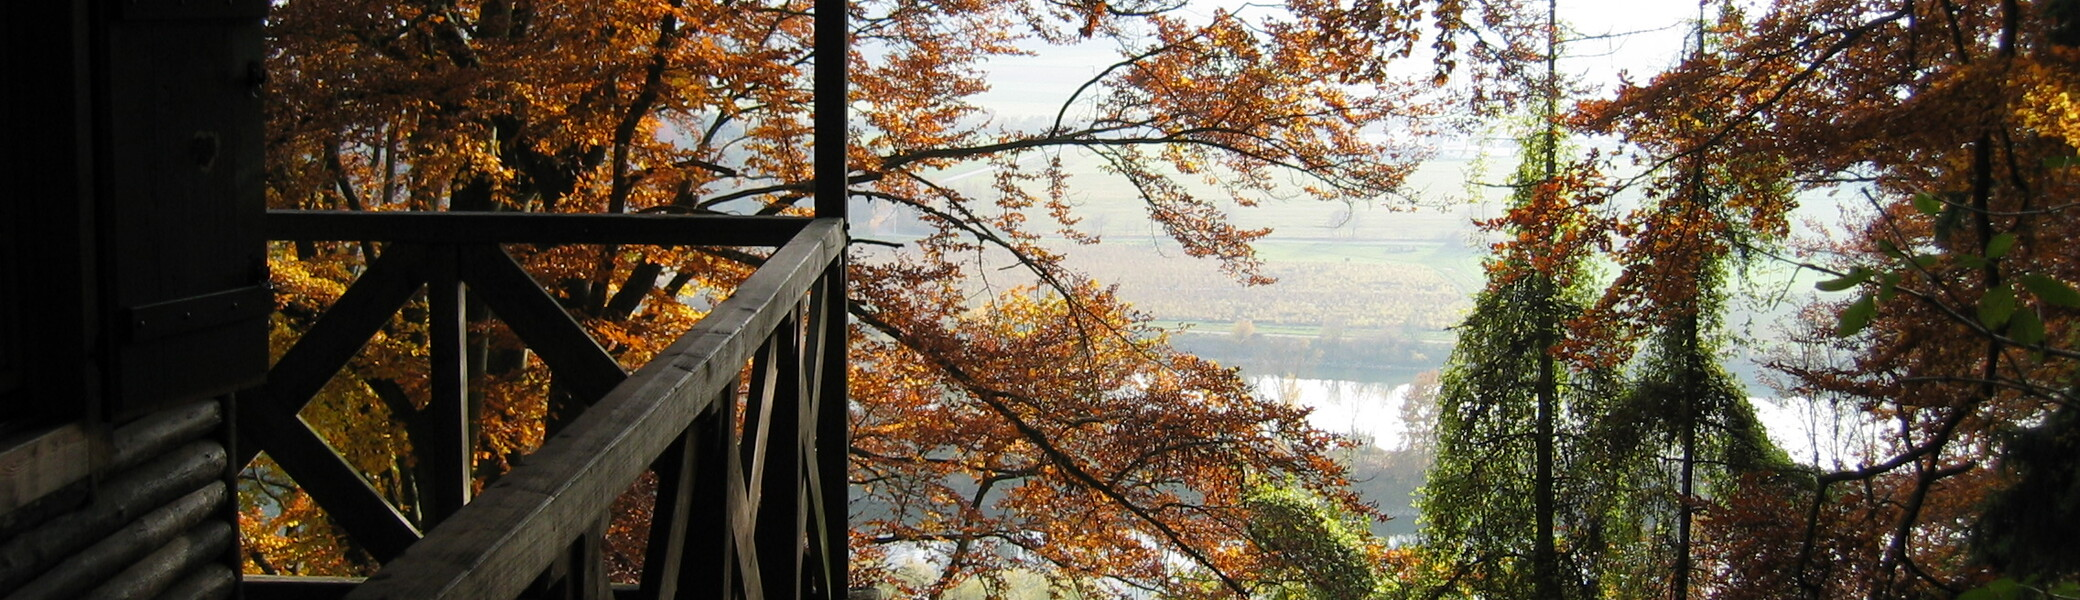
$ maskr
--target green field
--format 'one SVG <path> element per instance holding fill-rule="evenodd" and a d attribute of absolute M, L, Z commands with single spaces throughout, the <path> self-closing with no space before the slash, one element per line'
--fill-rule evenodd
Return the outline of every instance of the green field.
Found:
<path fill-rule="evenodd" d="M 1264 273 L 1278 282 L 1247 287 L 1221 271 L 1217 261 L 1189 258 L 1153 224 L 1130 186 L 1105 174 L 1092 157 L 1065 153 L 1079 231 L 1099 236 L 1102 243 L 1084 246 L 1059 237 L 1045 243 L 1066 256 L 1066 265 L 1100 282 L 1117 285 L 1120 295 L 1165 328 L 1179 328 L 1195 336 L 1226 336 L 1239 330 L 1265 336 L 1390 346 L 1389 354 L 1425 357 L 1423 363 L 1447 350 L 1453 337 L 1448 328 L 1461 319 L 1484 280 L 1481 261 L 1486 249 L 1472 220 L 1493 210 L 1491 205 L 1448 201 L 1466 195 L 1467 162 L 1433 161 L 1411 177 L 1407 196 L 1365 205 L 1287 197 L 1266 199 L 1253 206 L 1236 205 L 1223 191 L 1206 185 L 1194 190 L 1220 205 L 1238 228 L 1270 228 L 1272 232 L 1254 245 Z M 868 204 L 858 211 L 867 218 L 855 225 L 855 235 L 887 241 L 907 241 L 926 232 L 925 226 L 895 207 Z M 949 187 L 979 197 L 992 197 L 995 170 L 975 165 L 943 171 L 941 180 Z M 984 257 L 980 266 L 994 292 L 1027 281 L 1014 272 L 998 270 L 1012 262 L 1006 257 Z M 1037 233 L 1052 233 L 1058 226 L 1042 211 L 1028 211 L 1027 226 Z M 1197 345 L 1209 350 L 1221 349 L 1202 337 Z"/>
<path fill-rule="evenodd" d="M 1270 285 L 1246 286 L 1221 272 L 1214 261 L 1189 259 L 1160 247 L 1106 244 L 1067 249 L 1069 266 L 1104 282 L 1118 284 L 1121 296 L 1159 320 L 1215 325 L 1250 321 L 1259 332 L 1312 336 L 1325 330 L 1350 334 L 1391 331 L 1407 335 L 1439 330 L 1457 321 L 1472 291 L 1461 282 L 1478 267 L 1470 253 L 1432 248 L 1390 251 L 1378 245 L 1272 242 L 1259 245 L 1265 260 L 1263 273 L 1278 280 Z M 1295 247 L 1325 250 L 1303 253 Z"/>
<path fill-rule="evenodd" d="M 1252 206 L 1234 205 L 1221 190 L 1209 187 L 1196 190 L 1218 201 L 1237 227 L 1272 229 L 1254 245 L 1264 273 L 1278 282 L 1247 287 L 1221 271 L 1217 261 L 1189 258 L 1152 223 L 1130 187 L 1099 170 L 1095 159 L 1071 154 L 1062 158 L 1069 169 L 1078 230 L 1101 237 L 1098 245 L 1080 245 L 1058 237 L 1046 243 L 1067 257 L 1066 265 L 1101 282 L 1117 285 L 1121 296 L 1166 328 L 1182 328 L 1196 335 L 1227 335 L 1239 328 L 1270 336 L 1448 344 L 1453 336 L 1447 329 L 1461 318 L 1484 279 L 1480 262 L 1485 249 L 1471 221 L 1488 209 L 1468 202 L 1450 206 L 1440 201 L 1464 186 L 1466 163 L 1442 161 L 1426 166 L 1410 180 L 1410 194 L 1433 206 L 1418 209 L 1406 198 L 1365 205 L 1291 198 L 1271 198 Z M 925 226 L 898 208 L 869 204 L 858 211 L 866 218 L 854 226 L 856 236 L 902 243 L 926 232 Z M 945 171 L 941 180 L 963 193 L 989 198 L 993 172 L 978 165 Z M 997 270 L 1013 262 L 1006 257 L 984 257 L 980 268 L 996 291 L 1027 281 L 1016 273 Z M 1042 211 L 1027 214 L 1030 229 L 1047 234 L 1057 227 Z"/>

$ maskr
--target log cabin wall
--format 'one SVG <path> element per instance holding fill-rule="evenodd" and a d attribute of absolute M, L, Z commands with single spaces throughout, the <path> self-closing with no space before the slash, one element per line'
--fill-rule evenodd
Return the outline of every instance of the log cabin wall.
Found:
<path fill-rule="evenodd" d="M 221 598 L 233 595 L 237 557 L 227 418 L 234 391 L 254 386 L 266 369 L 265 320 L 268 309 L 261 237 L 259 63 L 265 1 L 63 0 L 12 4 L 0 21 L 5 69 L 4 196 L 0 196 L 0 598 Z"/>
<path fill-rule="evenodd" d="M 0 590 L 13 590 L 5 598 L 227 598 L 234 588 L 233 561 L 236 532 L 229 482 L 225 479 L 228 452 L 218 435 L 223 429 L 221 404 L 212 400 L 156 411 L 114 429 L 111 441 L 113 455 L 89 486 L 54 496 L 0 518 Z"/>
<path fill-rule="evenodd" d="M 0 598 L 226 598 L 255 592 L 239 586 L 234 469 L 258 444 L 244 444 L 232 423 L 265 399 L 252 391 L 267 371 L 266 320 L 273 307 L 264 264 L 260 93 L 264 93 L 260 25 L 268 0 L 62 0 L 11 4 L 0 21 L 6 179 L 0 191 L 0 546 Z M 780 250 L 726 305 L 745 321 L 704 321 L 686 341 L 687 356 L 660 364 L 609 406 L 678 411 L 674 422 L 596 416 L 594 426 L 572 425 L 571 453 L 549 452 L 506 481 L 580 481 L 604 491 L 623 490 L 647 464 L 671 464 L 680 477 L 673 518 L 662 519 L 679 560 L 653 560 L 660 572 L 634 593 L 667 597 L 683 582 L 688 597 L 842 597 L 845 592 L 845 381 L 843 144 L 819 145 L 819 219 L 797 219 L 792 233 L 765 240 Z M 554 542 L 520 560 L 452 574 L 437 560 L 402 559 L 385 567 L 405 574 L 360 590 L 367 597 L 425 598 L 415 590 L 456 578 L 497 587 L 547 572 L 578 594 L 605 597 L 604 579 L 557 566 L 594 558 L 559 558 L 561 544 L 582 547 L 572 522 L 597 522 L 613 494 L 536 494 L 510 484 L 459 514 L 460 533 L 433 532 L 421 554 L 507 552 L 513 544 L 485 543 L 478 531 L 516 529 L 499 512 L 540 498 L 560 510 L 516 527 Z M 784 406 L 748 441 L 732 442 L 735 421 L 710 417 L 707 437 L 736 451 L 693 453 L 690 402 L 715 405 L 748 361 L 767 379 L 755 407 Z M 818 130 L 829 140 L 845 133 L 843 61 L 818 66 Z M 843 3 L 819 1 L 819 44 L 843 48 Z M 303 581 L 282 589 L 307 599 L 315 588 L 345 594 L 345 582 Z M 645 386 L 697 374 L 706 387 Z M 613 478 L 587 466 L 600 459 L 618 464 Z M 765 465 L 745 471 L 713 468 L 718 463 Z M 663 242 L 735 245 L 725 238 Z M 736 223 L 692 231 L 745 231 Z M 595 456 L 584 443 L 615 442 Z M 695 486 L 695 476 L 730 484 Z M 640 229 L 640 217 L 616 216 Z"/>

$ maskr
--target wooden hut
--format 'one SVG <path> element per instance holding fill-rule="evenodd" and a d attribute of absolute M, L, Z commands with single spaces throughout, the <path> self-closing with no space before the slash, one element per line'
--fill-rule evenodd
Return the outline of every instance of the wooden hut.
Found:
<path fill-rule="evenodd" d="M 840 597 L 845 588 L 844 460 L 843 143 L 820 145 L 816 218 L 597 215 L 268 213 L 262 198 L 263 0 L 63 0 L 12 4 L 5 19 L 7 195 L 0 203 L 0 598 L 181 598 Z M 498 245 L 500 243 L 763 245 L 777 250 L 739 292 L 648 366 L 625 373 Z M 447 403 L 445 438 L 421 440 L 418 459 L 452 467 L 437 518 L 408 520 L 378 495 L 297 416 L 297 411 L 406 298 L 424 293 L 430 306 L 435 401 Z M 527 461 L 480 494 L 470 491 L 459 333 L 462 300 L 472 290 L 497 290 L 497 313 L 548 363 L 563 386 L 592 404 Z M 384 568 L 369 580 L 241 576 L 234 477 L 261 450 L 280 462 Z M 275 305 L 264 254 L 267 240 L 349 239 L 384 243 L 385 253 L 287 354 L 269 365 L 266 322 Z M 641 585 L 610 587 L 599 569 L 597 528 L 614 497 L 645 469 L 658 473 L 660 491 Z M 819 139 L 844 139 L 843 66 L 818 66 Z M 819 5 L 819 45 L 843 45 L 842 2 Z"/>

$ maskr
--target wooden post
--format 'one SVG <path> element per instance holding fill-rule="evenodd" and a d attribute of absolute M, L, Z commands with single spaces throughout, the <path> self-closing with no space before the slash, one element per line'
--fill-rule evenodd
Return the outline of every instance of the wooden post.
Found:
<path fill-rule="evenodd" d="M 843 0 L 814 0 L 814 40 L 816 60 L 813 73 L 815 142 L 813 151 L 816 205 L 815 217 L 846 219 L 848 169 L 846 165 L 848 110 L 847 58 L 849 54 L 849 32 L 847 28 L 848 1 Z"/>
<path fill-rule="evenodd" d="M 434 248 L 427 279 L 429 353 L 431 365 L 429 402 L 417 417 L 422 426 L 414 430 L 413 446 L 419 451 L 420 468 L 417 479 L 422 503 L 427 506 L 420 528 L 424 531 L 457 511 L 470 500 L 472 484 L 472 469 L 467 383 L 467 331 L 465 290 L 458 273 L 459 264 L 456 247 L 442 246 Z"/>

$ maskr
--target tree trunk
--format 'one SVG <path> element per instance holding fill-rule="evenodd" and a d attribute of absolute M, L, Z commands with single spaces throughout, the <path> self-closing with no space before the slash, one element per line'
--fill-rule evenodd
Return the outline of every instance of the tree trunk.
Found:
<path fill-rule="evenodd" d="M 1556 420 L 1559 398 L 1559 386 L 1556 359 L 1552 354 L 1558 339 L 1558 324 L 1553 309 L 1558 294 L 1551 274 L 1541 274 L 1537 304 L 1539 308 L 1539 369 L 1537 389 L 1534 490 L 1534 509 L 1537 532 L 1533 557 L 1535 593 L 1542 600 L 1557 600 L 1561 598 L 1560 572 L 1555 538 L 1556 492 L 1555 488 Z M 1557 176 L 1559 78 L 1557 72 L 1558 36 L 1557 1 L 1548 0 L 1545 108 L 1547 142 L 1543 150 L 1544 178 Z"/>
<path fill-rule="evenodd" d="M 1557 600 L 1561 597 L 1560 572 L 1555 538 L 1556 492 L 1555 488 L 1556 416 L 1558 405 L 1559 387 L 1556 360 L 1551 353 L 1556 337 L 1556 323 L 1540 322 L 1538 366 L 1534 444 L 1535 464 L 1533 496 L 1536 533 L 1533 554 L 1534 590 L 1537 598 L 1544 600 Z M 1552 282 L 1540 282 L 1540 305 L 1549 306 L 1553 298 Z M 1550 319 L 1549 310 L 1540 310 L 1542 322 Z"/>
<path fill-rule="evenodd" d="M 1694 517 L 1694 493 L 1697 425 L 1693 408 L 1689 403 L 1695 399 L 1685 399 L 1683 408 L 1681 471 L 1676 543 L 1671 596 L 1674 600 L 1685 600 L 1689 599 L 1690 575 L 1692 568 L 1692 528 Z"/>
<path fill-rule="evenodd" d="M 1691 585 L 1693 521 L 1695 517 L 1695 491 L 1700 403 L 1705 397 L 1700 393 L 1710 388 L 1709 375 L 1701 362 L 1706 359 L 1701 352 L 1699 315 L 1693 313 L 1683 316 L 1677 325 L 1678 341 L 1681 345 L 1677 376 L 1683 396 L 1677 399 L 1680 446 L 1679 502 L 1670 597 L 1675 600 L 1688 600 Z M 1697 289 L 1700 297 L 1708 291 Z"/>

